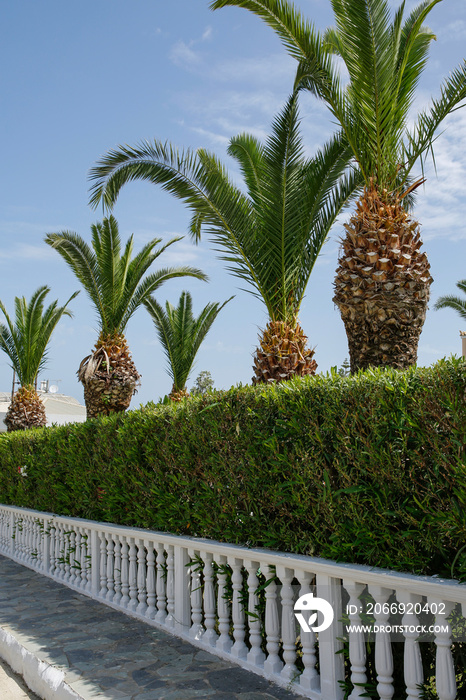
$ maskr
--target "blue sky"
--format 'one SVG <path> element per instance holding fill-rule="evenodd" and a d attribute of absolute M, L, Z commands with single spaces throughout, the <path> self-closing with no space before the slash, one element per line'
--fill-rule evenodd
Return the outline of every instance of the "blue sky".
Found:
<path fill-rule="evenodd" d="M 79 4 L 54 1 L 20 0 L 0 5 L 1 53 L 0 280 L 0 300 L 12 311 L 14 296 L 28 296 L 43 283 L 53 288 L 48 298 L 64 302 L 79 285 L 58 254 L 43 243 L 45 233 L 71 229 L 89 240 L 91 224 L 103 216 L 88 207 L 88 172 L 99 156 L 114 146 L 154 137 L 184 147 L 207 147 L 225 160 L 235 178 L 239 177 L 225 154 L 229 138 L 246 130 L 263 139 L 290 90 L 295 66 L 272 31 L 251 13 L 232 7 L 211 13 L 208 0 L 80 0 Z M 195 247 L 187 237 L 160 257 L 160 265 L 192 264 L 204 269 L 211 281 L 173 280 L 160 289 L 156 299 L 176 303 L 183 288 L 191 291 L 196 314 L 209 301 L 222 301 L 235 294 L 235 299 L 222 311 L 202 347 L 188 387 L 202 369 L 210 371 L 218 388 L 249 382 L 258 332 L 267 320 L 262 304 L 240 289 L 236 279 L 227 274 L 205 240 Z M 422 235 L 432 270 L 431 306 L 440 295 L 455 292 L 455 281 L 466 278 L 466 109 L 452 114 L 435 145 L 437 174 L 428 166 L 426 183 L 419 195 L 415 212 L 422 225 Z M 348 353 L 343 323 L 331 300 L 344 214 L 335 226 L 312 275 L 300 317 L 321 372 L 342 363 Z M 142 182 L 125 186 L 114 211 L 124 240 L 133 232 L 137 249 L 156 236 L 165 240 L 186 233 L 189 214 L 182 204 L 161 190 Z M 50 346 L 48 367 L 40 377 L 58 384 L 60 391 L 82 400 L 82 390 L 75 373 L 82 358 L 90 352 L 98 334 L 93 310 L 83 291 L 72 304 L 74 319 L 62 319 Z M 466 3 L 462 0 L 445 0 L 430 13 L 429 26 L 438 34 L 417 97 L 417 109 L 438 94 L 441 80 L 466 57 Z M 148 313 L 142 308 L 129 323 L 127 337 L 137 366 L 142 375 L 142 385 L 131 406 L 159 398 L 171 389 L 164 356 Z M 419 346 L 419 364 L 428 366 L 440 358 L 460 351 L 459 330 L 466 330 L 454 312 L 429 310 Z M 324 142 L 334 128 L 324 106 L 308 97 L 301 101 L 302 130 L 309 155 Z M 322 29 L 332 23 L 329 0 L 300 0 L 296 5 Z M 0 391 L 10 389 L 12 374 L 6 355 L 0 356 Z"/>

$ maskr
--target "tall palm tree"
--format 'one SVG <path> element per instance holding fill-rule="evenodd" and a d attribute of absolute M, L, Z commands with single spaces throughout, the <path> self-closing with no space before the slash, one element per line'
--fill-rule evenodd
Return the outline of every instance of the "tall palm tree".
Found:
<path fill-rule="evenodd" d="M 450 295 L 446 295 L 439 298 L 435 304 L 434 308 L 437 310 L 445 308 L 449 308 L 457 311 L 462 319 L 466 320 L 466 298 L 462 298 L 458 296 Z M 466 278 L 465 280 L 461 280 L 456 283 L 457 288 L 462 292 L 466 294 Z"/>
<path fill-rule="evenodd" d="M 109 207 L 113 206 L 123 185 L 129 181 L 139 179 L 158 184 L 188 204 L 193 214 L 190 229 L 191 236 L 198 241 L 204 225 L 221 259 L 228 263 L 228 270 L 248 285 L 247 290 L 264 302 L 270 319 L 261 337 L 254 361 L 254 382 L 280 381 L 289 377 L 315 373 L 316 364 L 298 320 L 299 309 L 315 262 L 336 217 L 359 183 L 359 174 L 346 170 L 350 153 L 339 134 L 312 158 L 305 158 L 299 128 L 297 96 L 293 94 L 273 124 L 271 135 L 264 145 L 251 135 L 242 134 L 230 140 L 228 152 L 238 163 L 243 175 L 247 194 L 230 180 L 225 169 L 216 157 L 204 150 L 178 152 L 173 146 L 156 141 L 143 143 L 136 147 L 122 146 L 108 153 L 91 171 L 92 187 L 91 204 L 95 206 L 100 202 Z"/>
<path fill-rule="evenodd" d="M 429 46 L 435 35 L 423 25 L 429 13 L 441 0 L 423 1 L 404 19 L 404 1 L 391 20 L 388 0 L 331 0 L 337 26 L 321 34 L 288 0 L 213 0 L 211 9 L 234 6 L 246 8 L 263 19 L 277 32 L 288 51 L 299 62 L 295 87 L 308 90 L 327 104 L 333 117 L 340 126 L 364 179 L 364 191 L 348 224 L 335 281 L 335 302 L 339 307 L 347 332 L 352 371 L 371 365 L 388 365 L 403 368 L 416 362 L 418 340 L 424 322 L 432 279 L 426 255 L 422 252 L 418 223 L 409 214 L 413 188 L 423 180 L 412 181 L 412 167 L 431 150 L 435 132 L 446 116 L 455 110 L 466 97 L 466 60 L 441 85 L 440 97 L 429 108 L 419 114 L 413 128 L 407 126 L 419 78 L 427 62 Z M 343 61 L 349 76 L 347 84 L 341 77 L 335 54 Z"/>
<path fill-rule="evenodd" d="M 38 373 L 45 367 L 47 360 L 47 349 L 53 332 L 62 316 L 73 316 L 67 307 L 79 292 L 74 293 L 63 307 L 57 307 L 58 302 L 54 301 L 44 310 L 44 299 L 51 289 L 43 285 L 34 292 L 29 303 L 24 297 L 15 297 L 15 321 L 11 319 L 3 303 L 0 300 L 0 309 L 6 319 L 6 325 L 0 323 L 0 347 L 7 355 L 21 387 L 13 396 L 5 418 L 5 423 L 9 431 L 46 426 L 45 408 L 35 388 Z"/>
<path fill-rule="evenodd" d="M 145 305 L 153 321 L 168 361 L 168 371 L 173 383 L 170 396 L 173 401 L 179 401 L 188 395 L 186 384 L 199 348 L 220 311 L 233 297 L 221 304 L 217 303 L 208 303 L 197 318 L 194 317 L 192 309 L 192 299 L 189 292 L 183 290 L 177 308 L 166 301 L 165 310 L 152 296 L 145 301 Z"/>
<path fill-rule="evenodd" d="M 141 378 L 132 359 L 124 334 L 128 322 L 138 308 L 166 281 L 176 277 L 191 276 L 205 281 L 206 275 L 199 270 L 191 267 L 164 268 L 152 274 L 146 274 L 151 265 L 167 248 L 181 238 L 175 238 L 157 248 L 161 240 L 156 238 L 147 243 L 133 258 L 133 235 L 127 240 L 123 252 L 117 221 L 112 215 L 91 227 L 92 235 L 91 247 L 78 235 L 72 232 L 50 233 L 45 238 L 47 243 L 58 251 L 85 289 L 97 313 L 100 329 L 100 333 L 93 352 L 82 361 L 78 371 L 78 378 L 83 383 L 87 418 L 127 410 Z"/>

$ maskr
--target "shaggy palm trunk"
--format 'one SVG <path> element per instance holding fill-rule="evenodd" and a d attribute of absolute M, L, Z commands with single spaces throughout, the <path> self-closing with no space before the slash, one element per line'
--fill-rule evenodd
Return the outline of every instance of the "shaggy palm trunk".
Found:
<path fill-rule="evenodd" d="M 88 419 L 117 412 L 123 412 L 129 407 L 131 399 L 140 383 L 140 376 L 131 357 L 125 336 L 115 333 L 107 335 L 101 334 L 95 346 L 94 352 L 82 361 L 77 374 L 84 387 L 84 397 Z"/>
<path fill-rule="evenodd" d="M 252 379 L 253 384 L 279 382 L 284 381 L 296 376 L 314 375 L 318 364 L 313 360 L 314 351 L 306 347 L 307 339 L 298 322 L 294 326 L 282 321 L 271 321 L 267 325 L 260 340 L 260 347 L 256 349 L 256 354 L 254 360 L 254 368 L 255 375 Z"/>
<path fill-rule="evenodd" d="M 356 212 L 345 226 L 346 236 L 342 242 L 343 248 L 335 280 L 335 295 L 333 300 L 339 308 L 347 334 L 352 372 L 371 366 L 389 366 L 400 369 L 404 369 L 416 363 L 418 343 L 425 319 L 431 281 L 430 267 L 425 253 L 421 251 L 422 242 L 419 231 L 419 224 L 404 210 L 400 197 L 387 194 L 385 189 L 381 195 L 374 186 L 366 189 L 357 204 Z"/>
<path fill-rule="evenodd" d="M 180 402 L 181 401 L 189 396 L 189 392 L 186 388 L 179 390 L 177 389 L 175 385 L 173 385 L 169 397 L 172 401 L 176 402 Z"/>
<path fill-rule="evenodd" d="M 9 432 L 17 430 L 23 430 L 33 428 L 44 427 L 46 424 L 46 414 L 44 405 L 40 397 L 33 386 L 22 386 L 14 395 L 11 402 L 4 420 Z"/>

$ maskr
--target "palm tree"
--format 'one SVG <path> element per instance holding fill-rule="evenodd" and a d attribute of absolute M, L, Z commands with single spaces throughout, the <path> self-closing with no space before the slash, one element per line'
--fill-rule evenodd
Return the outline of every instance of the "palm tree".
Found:
<path fill-rule="evenodd" d="M 424 1 L 404 19 L 404 1 L 391 22 L 388 0 L 331 0 L 336 26 L 321 34 L 286 0 L 214 0 L 211 4 L 212 10 L 230 5 L 246 8 L 263 19 L 277 32 L 288 51 L 299 62 L 295 87 L 308 90 L 326 103 L 341 128 L 363 177 L 365 189 L 346 228 L 335 283 L 335 302 L 339 307 L 347 332 L 352 371 L 371 365 L 387 365 L 404 368 L 416 362 L 419 336 L 424 322 L 432 279 L 426 255 L 422 252 L 418 224 L 409 214 L 413 189 L 423 181 L 412 182 L 412 167 L 431 150 L 436 130 L 446 116 L 458 108 L 466 96 L 466 60 L 441 85 L 440 97 L 428 109 L 420 113 L 411 130 L 407 125 L 419 78 L 427 62 L 429 46 L 435 35 L 423 25 L 429 13 L 441 0 Z M 342 78 L 334 54 L 342 60 L 349 74 L 347 85 Z"/>
<path fill-rule="evenodd" d="M 168 361 L 168 371 L 173 383 L 169 397 L 174 401 L 178 401 L 189 395 L 186 389 L 186 384 L 199 348 L 220 311 L 233 297 L 222 304 L 216 303 L 210 303 L 205 306 L 198 318 L 194 317 L 192 309 L 192 299 L 189 292 L 183 291 L 177 308 L 166 301 L 165 311 L 155 299 L 151 297 L 145 301 L 145 305 L 153 321 Z"/>
<path fill-rule="evenodd" d="M 174 238 L 164 245 L 157 247 L 161 240 L 156 238 L 147 243 L 133 258 L 133 235 L 127 240 L 123 253 L 117 220 L 112 216 L 92 226 L 92 248 L 80 236 L 73 232 L 49 233 L 45 239 L 48 244 L 57 250 L 72 270 L 85 289 L 97 313 L 100 329 L 100 333 L 93 352 L 82 361 L 77 376 L 84 386 L 84 396 L 88 418 L 126 410 L 139 383 L 140 376 L 131 357 L 124 333 L 129 320 L 145 300 L 166 281 L 174 277 L 191 276 L 205 281 L 206 275 L 197 269 L 190 267 L 165 268 L 151 274 L 145 275 L 150 266 L 167 248 L 181 238 Z"/>
<path fill-rule="evenodd" d="M 143 143 L 136 147 L 122 146 L 104 156 L 91 172 L 92 186 L 91 205 L 100 203 L 109 208 L 113 206 L 123 185 L 129 181 L 139 179 L 158 184 L 188 204 L 193 214 L 190 229 L 191 236 L 198 241 L 204 225 L 222 259 L 228 263 L 228 270 L 248 285 L 247 290 L 264 302 L 269 318 L 254 360 L 254 382 L 280 381 L 295 375 L 313 374 L 316 367 L 313 350 L 306 348 L 306 338 L 298 321 L 299 309 L 315 262 L 336 217 L 359 183 L 359 173 L 346 172 L 349 154 L 339 134 L 312 158 L 304 158 L 299 126 L 297 94 L 289 98 L 280 114 L 273 123 L 272 134 L 264 145 L 249 134 L 242 134 L 230 140 L 228 152 L 238 163 L 243 175 L 247 194 L 231 182 L 225 169 L 216 157 L 204 150 L 178 152 L 173 146 L 156 141 Z"/>
<path fill-rule="evenodd" d="M 446 295 L 439 298 L 435 304 L 434 308 L 437 310 L 445 308 L 449 308 L 458 312 L 462 319 L 466 320 L 466 297 L 464 300 L 460 297 L 452 295 Z M 457 288 L 462 292 L 466 294 L 466 278 L 465 280 L 461 280 L 456 283 Z"/>
<path fill-rule="evenodd" d="M 29 303 L 24 297 L 15 297 L 15 322 L 10 318 L 4 305 L 0 300 L 0 309 L 6 319 L 6 325 L 0 323 L 0 349 L 4 351 L 10 359 L 12 368 L 17 376 L 20 388 L 13 396 L 5 418 L 8 431 L 46 426 L 45 408 L 35 388 L 38 373 L 45 367 L 47 359 L 47 349 L 52 333 L 62 316 L 73 316 L 67 307 L 79 292 L 74 293 L 63 307 L 58 307 L 55 300 L 44 312 L 44 299 L 51 289 L 43 285 L 34 292 Z"/>

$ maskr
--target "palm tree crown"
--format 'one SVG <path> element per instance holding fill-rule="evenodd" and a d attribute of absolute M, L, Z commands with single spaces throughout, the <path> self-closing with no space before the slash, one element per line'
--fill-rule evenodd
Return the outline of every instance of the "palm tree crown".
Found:
<path fill-rule="evenodd" d="M 0 300 L 0 308 L 6 320 L 6 325 L 0 323 L 0 347 L 8 356 L 20 383 L 24 387 L 34 385 L 37 375 L 45 366 L 47 359 L 47 349 L 52 333 L 62 316 L 73 316 L 67 308 L 68 304 L 77 296 L 78 292 L 74 293 L 62 307 L 58 307 L 58 302 L 54 301 L 44 311 L 44 299 L 51 289 L 46 286 L 42 286 L 34 292 L 29 303 L 24 297 L 15 297 L 15 318 L 13 322 Z"/>
<path fill-rule="evenodd" d="M 123 334 L 130 318 L 146 299 L 168 279 L 189 275 L 205 281 L 206 276 L 202 271 L 191 267 L 163 268 L 154 273 L 145 275 L 149 268 L 153 263 L 167 248 L 181 238 L 174 238 L 158 248 L 161 239 L 155 238 L 148 243 L 133 257 L 133 235 L 129 238 L 123 250 L 116 217 L 111 216 L 92 226 L 92 248 L 80 236 L 73 232 L 49 233 L 45 239 L 46 243 L 57 250 L 83 285 L 97 313 L 103 336 L 114 334 Z"/>
<path fill-rule="evenodd" d="M 192 299 L 189 292 L 183 291 L 177 307 L 166 301 L 165 309 L 152 297 L 146 300 L 145 305 L 153 321 L 168 361 L 168 371 L 173 383 L 171 394 L 172 399 L 181 394 L 186 394 L 186 384 L 199 348 L 220 311 L 233 297 L 221 304 L 217 303 L 208 303 L 197 318 L 193 316 L 192 305 Z"/>
<path fill-rule="evenodd" d="M 431 148 L 436 130 L 445 117 L 457 108 L 466 97 L 466 60 L 441 85 L 440 97 L 432 102 L 431 107 L 420 113 L 413 128 L 407 128 L 408 115 L 412 106 L 419 79 L 426 65 L 430 43 L 436 36 L 423 24 L 429 13 L 441 0 L 423 1 L 404 19 L 404 1 L 391 22 L 389 0 L 331 0 L 336 26 L 321 34 L 286 0 L 216 0 L 210 4 L 212 9 L 228 6 L 243 7 L 263 18 L 278 34 L 291 55 L 299 61 L 296 80 L 296 87 L 307 89 L 325 102 L 341 127 L 368 187 L 374 179 L 380 190 L 406 189 L 411 171 L 417 160 Z M 332 55 L 338 54 L 350 75 L 346 84 Z"/>
<path fill-rule="evenodd" d="M 187 203 L 193 213 L 190 230 L 192 237 L 198 240 L 204 225 L 222 259 L 228 263 L 228 270 L 247 283 L 249 291 L 264 302 L 271 320 L 295 322 L 312 269 L 336 217 L 359 183 L 359 175 L 353 171 L 345 172 L 350 155 L 339 134 L 312 158 L 304 158 L 302 140 L 300 136 L 296 93 L 287 102 L 282 112 L 274 121 L 270 138 L 263 145 L 251 135 L 243 134 L 231 139 L 228 152 L 239 164 L 247 189 L 247 195 L 231 182 L 225 169 L 216 157 L 204 150 L 179 152 L 172 146 L 157 141 L 143 143 L 134 149 L 126 145 L 108 153 L 91 171 L 92 187 L 91 204 L 95 206 L 100 202 L 109 207 L 113 206 L 123 184 L 139 178 L 159 185 Z"/>

